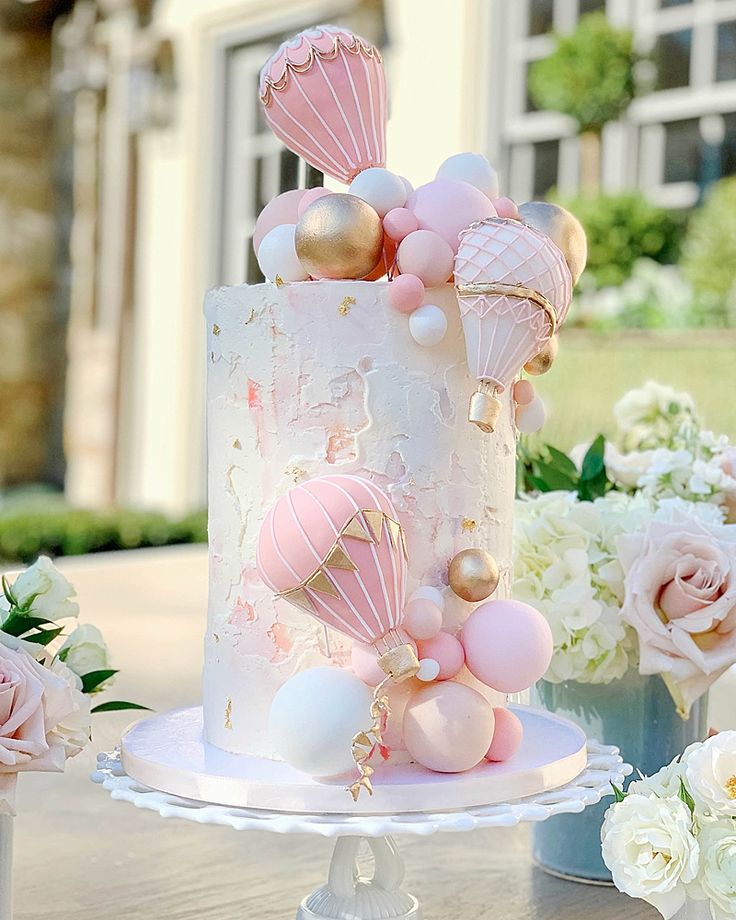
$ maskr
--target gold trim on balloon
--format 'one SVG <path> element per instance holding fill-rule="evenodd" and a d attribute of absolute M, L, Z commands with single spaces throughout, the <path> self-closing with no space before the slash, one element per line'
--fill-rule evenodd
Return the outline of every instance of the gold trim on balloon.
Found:
<path fill-rule="evenodd" d="M 353 55 L 362 54 L 369 59 L 374 59 L 381 63 L 382 59 L 380 51 L 373 45 L 356 35 L 352 35 L 349 43 L 341 33 L 333 37 L 332 47 L 323 51 L 310 45 L 306 60 L 301 63 L 295 63 L 289 60 L 285 50 L 284 55 L 283 73 L 276 81 L 268 76 L 263 77 L 264 88 L 260 94 L 261 102 L 267 107 L 273 102 L 273 91 L 283 91 L 288 85 L 291 73 L 303 74 L 309 72 L 314 65 L 315 58 L 325 61 L 332 61 L 338 56 L 340 48 Z"/>
<path fill-rule="evenodd" d="M 458 296 L 470 296 L 497 295 L 529 300 L 533 304 L 547 313 L 551 326 L 551 335 L 555 334 L 558 323 L 557 316 L 554 306 L 542 293 L 521 284 L 512 284 L 499 282 L 477 283 L 456 285 L 456 292 Z"/>
<path fill-rule="evenodd" d="M 361 509 L 355 513 L 340 531 L 324 560 L 313 572 L 293 588 L 276 594 L 295 606 L 312 614 L 316 612 L 314 604 L 306 589 L 319 592 L 334 597 L 340 597 L 335 585 L 325 570 L 332 569 L 354 571 L 358 568 L 350 557 L 349 551 L 340 541 L 348 537 L 376 545 L 381 543 L 384 523 L 392 546 L 396 549 L 400 549 L 406 559 L 408 559 L 405 536 L 402 525 L 380 510 L 370 509 Z"/>

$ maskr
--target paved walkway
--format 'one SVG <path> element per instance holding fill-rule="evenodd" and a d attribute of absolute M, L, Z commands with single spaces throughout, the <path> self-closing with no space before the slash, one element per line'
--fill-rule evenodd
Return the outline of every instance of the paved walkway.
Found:
<path fill-rule="evenodd" d="M 96 716 L 94 747 L 70 763 L 67 776 L 23 776 L 16 829 L 16 920 L 276 920 L 291 920 L 302 897 L 325 880 L 331 842 L 303 835 L 290 837 L 173 822 L 116 802 L 87 780 L 94 765 L 94 751 L 114 746 L 131 715 L 123 713 Z M 103 628 L 121 672 L 115 694 L 161 709 L 198 701 L 206 599 L 206 552 L 199 547 L 132 552 L 62 561 L 62 567 L 77 586 L 83 616 Z M 407 888 L 422 899 L 426 920 L 493 918 L 497 920 L 584 920 L 595 914 L 597 920 L 636 920 L 658 916 L 654 911 L 610 889 L 582 886 L 553 879 L 531 866 L 528 828 L 515 828 L 401 840 L 407 866 Z"/>

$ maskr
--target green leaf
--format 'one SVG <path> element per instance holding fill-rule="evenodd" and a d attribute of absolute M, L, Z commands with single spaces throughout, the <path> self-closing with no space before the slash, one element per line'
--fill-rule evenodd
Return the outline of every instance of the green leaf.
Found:
<path fill-rule="evenodd" d="M 89 672 L 81 676 L 82 684 L 82 691 L 87 694 L 93 693 L 100 688 L 103 683 L 118 673 L 118 670 L 109 669 Z"/>
<path fill-rule="evenodd" d="M 49 644 L 63 632 L 63 627 L 53 628 L 55 629 L 42 630 L 28 637 L 24 637 L 24 641 L 39 644 L 45 646 Z"/>
<path fill-rule="evenodd" d="M 68 656 L 71 650 L 71 647 L 67 647 L 61 649 L 57 656 L 58 659 L 63 662 L 66 662 Z"/>
<path fill-rule="evenodd" d="M 615 801 L 617 803 L 623 802 L 627 796 L 627 793 L 613 783 L 611 783 L 614 795 Z"/>
<path fill-rule="evenodd" d="M 30 616 L 14 611 L 2 625 L 2 631 L 12 636 L 19 637 L 29 631 L 52 623 L 52 621 L 41 617 L 36 617 Z"/>
<path fill-rule="evenodd" d="M 539 492 L 544 493 L 552 491 L 552 489 L 546 482 L 546 481 L 537 477 L 530 473 L 529 477 L 529 481 L 533 488 Z"/>
<path fill-rule="evenodd" d="M 546 483 L 547 487 L 546 491 L 556 490 L 569 491 L 573 491 L 577 489 L 577 480 L 550 464 L 537 460 L 534 464 L 536 477 Z"/>
<path fill-rule="evenodd" d="M 5 574 L 2 577 L 2 586 L 3 592 L 8 602 L 12 606 L 18 606 L 17 601 L 10 585 Z"/>
<path fill-rule="evenodd" d="M 605 472 L 605 437 L 602 435 L 598 435 L 589 448 L 584 458 L 581 469 L 581 479 L 588 481 L 594 480 L 599 476 L 601 472 Z"/>
<path fill-rule="evenodd" d="M 121 701 L 110 701 L 98 705 L 91 710 L 92 714 L 107 712 L 129 710 L 152 711 L 149 707 L 129 702 Z"/>
<path fill-rule="evenodd" d="M 578 470 L 574 463 L 565 453 L 550 445 L 545 445 L 547 451 L 552 461 L 552 466 L 561 472 L 565 473 L 575 480 L 578 476 Z"/>
<path fill-rule="evenodd" d="M 679 798 L 684 802 L 690 811 L 692 817 L 695 811 L 695 802 L 684 783 L 684 780 L 681 776 L 680 783 Z"/>

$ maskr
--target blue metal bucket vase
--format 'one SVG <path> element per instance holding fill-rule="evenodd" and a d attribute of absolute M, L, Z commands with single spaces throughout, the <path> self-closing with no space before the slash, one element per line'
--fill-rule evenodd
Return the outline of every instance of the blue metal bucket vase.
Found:
<path fill-rule="evenodd" d="M 651 775 L 677 756 L 692 742 L 704 740 L 707 734 L 707 693 L 695 703 L 688 720 L 681 719 L 663 680 L 658 676 L 643 676 L 631 669 L 623 678 L 606 685 L 585 684 L 572 681 L 558 684 L 542 681 L 536 685 L 534 694 L 538 705 L 574 721 L 584 729 L 590 738 L 620 747 L 624 760 L 646 775 Z M 602 884 L 611 883 L 611 876 L 601 857 L 600 831 L 604 815 L 611 802 L 610 797 L 578 814 L 557 816 L 534 826 L 534 859 L 543 868 L 555 874 L 576 880 Z"/>

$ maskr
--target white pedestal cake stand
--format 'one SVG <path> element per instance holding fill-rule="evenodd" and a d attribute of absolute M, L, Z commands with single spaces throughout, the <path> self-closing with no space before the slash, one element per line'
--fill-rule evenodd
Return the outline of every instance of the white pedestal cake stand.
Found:
<path fill-rule="evenodd" d="M 201 740 L 201 709 L 180 710 L 147 719 L 132 727 L 122 739 L 122 750 L 100 755 L 94 779 L 116 799 L 159 814 L 205 824 L 225 825 L 237 830 L 266 830 L 278 833 L 308 833 L 337 838 L 327 882 L 302 901 L 296 920 L 423 920 L 417 899 L 401 889 L 405 869 L 393 835 L 402 834 L 430 835 L 442 831 L 462 831 L 495 826 L 514 826 L 523 821 L 541 821 L 560 813 L 579 812 L 611 792 L 611 782 L 620 785 L 631 770 L 615 748 L 587 741 L 578 726 L 541 711 L 517 707 L 525 727 L 525 742 L 513 764 L 486 765 L 466 774 L 451 776 L 433 774 L 414 765 L 377 769 L 374 798 L 362 798 L 353 806 L 343 783 L 317 783 L 285 765 L 220 751 Z M 361 877 L 357 858 L 363 844 L 371 850 L 375 866 L 372 877 Z M 398 801 L 420 801 L 424 806 L 401 810 L 385 806 Z M 515 797 L 499 795 L 501 789 L 515 790 Z"/>

